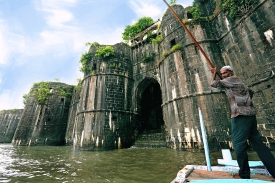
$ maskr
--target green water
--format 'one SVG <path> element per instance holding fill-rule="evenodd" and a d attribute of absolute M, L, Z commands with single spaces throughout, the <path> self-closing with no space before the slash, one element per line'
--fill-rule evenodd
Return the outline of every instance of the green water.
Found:
<path fill-rule="evenodd" d="M 19 147 L 8 144 L 0 144 L 0 182 L 47 182 L 51 183 L 58 182 L 62 183 L 69 182 L 110 183 L 169 183 L 175 178 L 178 171 L 188 164 L 195 164 L 206 165 L 204 153 L 185 151 L 180 151 L 167 148 L 157 149 L 138 149 L 134 148 L 108 151 L 74 151 L 72 147 L 64 146 L 60 147 L 50 146 L 24 147 Z M 222 157 L 221 152 L 211 152 L 211 165 L 217 165 L 217 159 Z"/>

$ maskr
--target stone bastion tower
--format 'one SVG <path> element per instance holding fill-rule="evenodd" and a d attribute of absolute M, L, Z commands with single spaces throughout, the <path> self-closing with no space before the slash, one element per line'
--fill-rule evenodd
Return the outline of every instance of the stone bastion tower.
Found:
<path fill-rule="evenodd" d="M 221 1 L 198 1 L 194 2 L 200 4 L 202 15 L 200 21 L 194 22 L 189 22 L 187 26 L 215 66 L 219 68 L 224 65 L 231 65 L 234 69 L 237 76 L 255 92 L 253 99 L 254 104 L 258 110 L 257 118 L 259 130 L 263 138 L 264 143 L 272 149 L 275 149 L 275 124 L 274 81 L 274 42 L 273 33 L 275 25 L 274 16 L 275 4 L 274 0 L 262 0 L 256 1 L 252 4 L 244 11 L 239 10 L 238 17 L 232 18 L 228 14 L 221 11 Z M 179 23 L 173 16 L 168 9 L 162 19 L 162 35 L 163 39 L 159 46 L 159 52 L 162 56 L 159 68 L 160 82 L 162 97 L 162 106 L 165 125 L 165 128 L 169 135 L 168 143 L 176 148 L 185 147 L 196 148 L 196 146 L 201 140 L 197 129 L 199 128 L 197 108 L 201 106 L 203 114 L 207 132 L 210 148 L 220 148 L 227 147 L 232 148 L 230 134 L 230 112 L 226 95 L 220 90 L 209 87 L 210 75 L 210 69 L 205 59 L 186 33 Z M 190 18 L 192 18 L 186 9 L 179 5 L 175 5 L 173 8 L 185 22 Z M 178 51 L 174 52 L 172 47 L 179 43 L 183 47 Z"/>
<path fill-rule="evenodd" d="M 199 106 L 202 111 L 207 131 L 209 145 L 211 149 L 222 146 L 227 148 L 231 145 L 228 142 L 230 141 L 229 132 L 230 125 L 228 112 L 229 112 L 224 93 L 220 90 L 211 88 L 209 85 L 211 75 L 209 66 L 205 58 L 198 49 L 184 29 L 168 8 L 162 19 L 162 40 L 159 45 L 159 71 L 160 79 L 159 83 L 161 87 L 162 95 L 162 106 L 168 145 L 170 147 L 179 149 L 198 148 L 202 148 L 202 143 L 198 111 Z M 187 24 L 188 28 L 194 36 L 215 66 L 218 68 L 223 64 L 219 46 L 215 41 L 215 30 L 212 30 L 208 21 L 204 21 L 193 24 Z M 173 8 L 181 18 L 186 20 L 189 18 L 188 11 L 179 5 L 174 5 Z M 178 46 L 180 48 L 175 50 Z"/>
<path fill-rule="evenodd" d="M 58 82 L 41 82 L 39 83 L 35 83 L 31 89 L 29 94 L 25 95 L 25 105 L 24 110 L 14 135 L 13 138 L 12 143 L 16 145 L 65 145 L 65 136 L 67 125 L 68 116 L 71 99 L 73 90 L 73 86 Z"/>
<path fill-rule="evenodd" d="M 132 104 L 133 78 L 133 65 L 131 61 L 130 48 L 125 44 L 121 43 L 111 46 L 114 50 L 114 55 L 103 58 L 99 58 L 95 56 L 97 48 L 96 46 L 91 46 L 89 52 L 93 55 L 89 64 L 89 72 L 85 73 L 82 83 L 82 88 L 77 109 L 74 127 L 73 128 L 73 144 L 75 148 L 90 150 L 95 149 L 111 149 L 129 147 L 133 142 L 134 136 L 133 132 L 135 117 L 134 113 L 131 108 Z"/>

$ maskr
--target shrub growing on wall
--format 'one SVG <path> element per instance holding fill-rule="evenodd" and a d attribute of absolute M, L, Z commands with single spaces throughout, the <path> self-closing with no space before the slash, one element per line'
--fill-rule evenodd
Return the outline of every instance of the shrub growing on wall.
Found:
<path fill-rule="evenodd" d="M 26 94 L 23 95 L 23 102 L 26 106 L 28 100 L 29 100 L 32 95 L 36 100 L 37 100 L 38 104 L 42 105 L 45 104 L 48 99 L 49 95 L 53 94 L 52 93 L 51 89 L 50 82 L 46 82 L 42 81 L 43 82 L 35 83 L 34 84 L 32 88 L 31 87 L 30 93 Z M 56 88 L 60 95 L 66 97 L 70 98 L 72 95 L 71 87 L 69 86 L 59 86 Z"/>
<path fill-rule="evenodd" d="M 177 44 L 173 46 L 170 51 L 171 53 L 181 49 L 182 47 L 182 45 L 181 44 Z"/>
<path fill-rule="evenodd" d="M 97 42 L 93 42 L 93 43 L 88 42 L 84 44 L 86 45 L 84 46 L 90 46 L 99 47 L 101 45 Z"/>
<path fill-rule="evenodd" d="M 162 59 L 165 59 L 167 57 L 169 57 L 167 56 L 174 52 L 179 50 L 182 49 L 182 45 L 181 44 L 177 44 L 175 45 L 168 51 L 164 51 L 162 55 Z M 161 60 L 160 63 L 162 62 Z"/>
<path fill-rule="evenodd" d="M 235 18 L 239 16 L 240 17 L 248 13 L 251 9 L 254 4 L 258 3 L 258 0 L 223 0 L 222 3 L 223 1 L 222 5 L 223 11 L 228 11 L 231 18 Z"/>
<path fill-rule="evenodd" d="M 71 88 L 70 86 L 61 86 L 60 85 L 59 90 L 60 95 L 65 97 L 70 98 L 72 97 L 72 93 Z"/>
<path fill-rule="evenodd" d="M 194 5 L 194 2 L 191 8 L 190 8 L 188 12 L 192 14 L 192 19 L 195 20 L 199 20 L 197 19 L 201 18 L 202 14 L 200 8 L 199 3 L 195 3 Z"/>
<path fill-rule="evenodd" d="M 113 47 L 109 46 L 101 46 L 103 47 L 99 47 L 96 51 L 96 52 L 95 56 L 99 58 L 105 58 L 111 56 L 115 55 L 114 54 L 114 50 Z"/>
<path fill-rule="evenodd" d="M 138 22 L 132 25 L 127 25 L 122 34 L 122 37 L 124 41 L 128 43 L 130 40 L 130 39 L 134 37 L 139 33 L 154 23 L 153 19 L 149 17 L 145 17 L 141 18 L 137 21 Z"/>
<path fill-rule="evenodd" d="M 85 52 L 87 53 L 83 53 L 81 56 L 80 60 L 81 66 L 80 71 L 84 73 L 84 74 L 90 72 L 91 69 L 89 65 L 91 61 L 92 57 L 92 54 L 89 52 Z"/>
<path fill-rule="evenodd" d="M 34 90 L 33 94 L 34 96 L 37 100 L 38 104 L 42 105 L 45 104 L 48 99 L 48 96 L 51 94 L 50 89 L 50 83 L 48 82 L 41 82 L 39 83 L 35 83 L 32 89 L 30 90 Z"/>
<path fill-rule="evenodd" d="M 153 44 L 157 45 L 158 44 L 163 40 L 161 33 L 160 35 L 157 35 L 156 38 L 151 39 L 152 43 Z"/>
<path fill-rule="evenodd" d="M 170 4 L 171 6 L 175 5 L 177 0 L 170 0 Z"/>
<path fill-rule="evenodd" d="M 26 105 L 28 100 L 29 100 L 30 96 L 30 94 L 23 94 L 23 104 Z"/>
<path fill-rule="evenodd" d="M 142 56 L 142 61 L 143 63 L 147 63 L 154 60 L 155 54 L 154 52 L 150 52 L 149 54 L 146 54 Z"/>

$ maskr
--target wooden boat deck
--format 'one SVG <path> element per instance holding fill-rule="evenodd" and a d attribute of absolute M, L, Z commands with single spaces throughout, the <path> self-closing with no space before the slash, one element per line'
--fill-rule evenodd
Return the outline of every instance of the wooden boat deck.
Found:
<path fill-rule="evenodd" d="M 239 168 L 238 167 L 228 166 L 212 166 L 211 168 L 212 172 L 207 170 L 207 166 L 195 165 L 186 165 L 184 168 L 177 173 L 177 177 L 170 183 L 188 183 L 205 182 L 218 183 L 222 182 L 231 183 L 231 182 L 238 183 L 236 182 L 243 183 L 252 183 L 250 182 L 257 183 L 262 183 L 275 182 L 274 178 L 272 176 L 268 175 L 268 173 L 266 169 L 262 168 L 254 167 L 256 168 L 251 168 L 251 179 L 233 179 L 233 175 L 238 173 Z"/>
<path fill-rule="evenodd" d="M 233 175 L 227 172 L 217 171 L 198 170 L 197 170 L 193 170 L 186 178 L 186 182 L 189 182 L 193 180 L 201 180 L 218 179 L 232 179 L 233 177 Z M 251 179 L 256 180 L 262 180 L 267 181 L 274 182 L 274 178 L 271 178 L 273 177 L 266 175 L 256 174 L 251 176 Z"/>

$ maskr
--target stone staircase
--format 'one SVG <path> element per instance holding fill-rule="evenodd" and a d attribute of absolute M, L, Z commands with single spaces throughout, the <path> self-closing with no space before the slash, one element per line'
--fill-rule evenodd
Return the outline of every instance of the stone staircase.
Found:
<path fill-rule="evenodd" d="M 144 132 L 138 136 L 132 148 L 162 148 L 166 147 L 166 138 L 164 133 L 152 131 L 151 131 Z"/>

